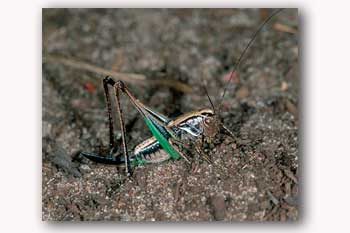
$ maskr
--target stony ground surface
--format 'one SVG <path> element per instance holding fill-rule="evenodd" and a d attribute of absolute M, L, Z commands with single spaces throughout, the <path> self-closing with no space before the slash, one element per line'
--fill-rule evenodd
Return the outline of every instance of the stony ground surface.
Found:
<path fill-rule="evenodd" d="M 224 99 L 224 108 L 220 113 L 224 122 L 235 133 L 235 138 L 225 137 L 208 153 L 214 162 L 209 164 L 201 160 L 196 171 L 182 160 L 153 165 L 144 165 L 136 168 L 131 178 L 126 178 L 121 170 L 116 167 L 93 163 L 77 156 L 80 151 L 97 151 L 108 144 L 108 133 L 101 73 L 87 68 L 70 66 L 71 60 L 87 62 L 99 67 L 117 72 L 144 74 L 148 79 L 141 82 L 129 82 L 130 88 L 141 101 L 168 116 L 174 117 L 188 111 L 210 106 L 201 84 L 205 83 L 214 102 L 218 103 L 233 65 L 258 26 L 273 11 L 269 10 L 237 10 L 233 9 L 199 10 L 129 10 L 44 9 L 43 14 L 43 66 L 42 199 L 42 220 L 63 220 L 168 221 L 210 221 L 214 220 L 241 221 L 247 220 L 258 221 L 272 220 L 285 221 L 298 219 L 299 179 L 298 132 L 298 19 L 296 10 L 286 10 L 278 15 L 263 29 L 245 57 Z M 150 135 L 143 121 L 125 97 L 122 102 L 126 116 L 127 135 L 130 149 Z M 180 81 L 192 88 L 192 92 L 148 82 L 152 78 Z M 67 64 L 48 58 L 53 55 L 63 57 Z"/>

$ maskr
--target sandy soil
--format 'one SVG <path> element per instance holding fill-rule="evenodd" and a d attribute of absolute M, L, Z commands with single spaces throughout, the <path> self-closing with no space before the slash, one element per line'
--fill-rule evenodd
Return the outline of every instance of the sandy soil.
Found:
<path fill-rule="evenodd" d="M 274 220 L 285 221 L 298 219 L 299 178 L 298 135 L 298 11 L 286 10 L 278 15 L 263 29 L 246 55 L 224 99 L 224 109 L 220 114 L 225 124 L 235 133 L 235 138 L 223 137 L 219 144 L 208 152 L 214 162 L 209 164 L 201 160 L 196 171 L 182 160 L 153 165 L 145 165 L 135 168 L 132 177 L 128 178 L 117 167 L 94 163 L 76 156 L 81 151 L 97 151 L 108 144 L 108 132 L 102 84 L 103 72 L 94 68 L 90 69 L 75 61 L 82 61 L 115 72 L 141 74 L 148 78 L 142 81 L 126 80 L 130 88 L 141 101 L 170 117 L 175 117 L 185 112 L 210 106 L 201 84 L 205 83 L 214 102 L 219 102 L 229 73 L 240 54 L 259 25 L 272 11 L 268 10 L 239 10 L 235 9 L 199 10 L 128 10 L 44 9 L 43 14 L 43 87 L 42 210 L 42 220 L 64 220 L 169 221 L 210 221 L 214 220 L 237 221 L 251 220 L 256 221 Z M 142 119 L 127 100 L 123 98 L 129 148 L 133 147 L 150 135 Z M 173 79 L 188 86 L 175 86 Z M 149 80 L 166 80 L 163 84 Z"/>

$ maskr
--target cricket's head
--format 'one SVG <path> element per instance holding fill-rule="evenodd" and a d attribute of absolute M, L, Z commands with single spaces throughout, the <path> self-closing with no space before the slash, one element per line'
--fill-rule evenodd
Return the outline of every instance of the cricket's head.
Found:
<path fill-rule="evenodd" d="M 213 109 L 204 109 L 200 111 L 200 112 L 203 119 L 201 122 L 203 131 L 203 135 L 209 142 L 213 140 L 219 133 L 220 129 L 220 120 L 218 116 L 219 115 L 216 115 Z"/>

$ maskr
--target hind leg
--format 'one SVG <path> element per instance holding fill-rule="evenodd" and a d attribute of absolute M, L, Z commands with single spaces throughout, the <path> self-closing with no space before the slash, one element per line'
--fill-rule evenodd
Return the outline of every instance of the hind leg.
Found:
<path fill-rule="evenodd" d="M 120 88 L 112 78 L 107 77 L 103 79 L 103 84 L 106 101 L 107 107 L 107 111 L 109 126 L 110 151 L 109 156 L 103 156 L 98 154 L 83 152 L 80 154 L 93 161 L 101 163 L 112 164 L 121 164 L 125 162 L 126 172 L 129 176 L 131 168 L 129 155 L 127 153 L 127 148 L 125 136 L 125 127 L 124 123 L 123 116 L 120 104 L 119 89 Z M 124 158 L 121 158 L 121 156 L 112 156 L 116 150 L 116 143 L 114 133 L 114 123 L 112 113 L 112 107 L 108 85 L 112 86 L 114 89 L 116 106 L 120 123 L 122 134 L 122 142 L 124 153 Z"/>

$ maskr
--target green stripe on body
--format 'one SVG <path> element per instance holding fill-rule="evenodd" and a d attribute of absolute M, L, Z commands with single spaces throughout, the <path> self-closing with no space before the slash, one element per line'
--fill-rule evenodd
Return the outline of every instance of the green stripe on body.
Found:
<path fill-rule="evenodd" d="M 172 159 L 176 160 L 180 158 L 180 156 L 179 154 L 173 147 L 169 142 L 161 133 L 155 126 L 151 120 L 147 118 L 144 118 L 146 123 L 150 130 L 152 134 L 157 140 L 165 151 L 169 154 Z"/>

